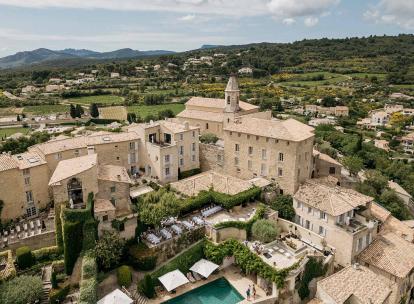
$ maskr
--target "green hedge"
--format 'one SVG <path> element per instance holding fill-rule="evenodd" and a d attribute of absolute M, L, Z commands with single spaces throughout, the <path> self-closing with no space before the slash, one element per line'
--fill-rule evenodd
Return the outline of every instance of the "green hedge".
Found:
<path fill-rule="evenodd" d="M 185 274 L 188 272 L 192 265 L 204 257 L 204 246 L 205 240 L 202 240 L 197 243 L 185 251 L 182 252 L 174 258 L 157 270 L 151 274 L 155 285 L 159 284 L 158 278 L 163 275 L 171 271 L 178 269 Z"/>
<path fill-rule="evenodd" d="M 49 246 L 51 247 L 46 247 L 38 249 L 33 251 L 33 254 L 37 262 L 53 261 L 61 258 L 62 252 L 59 248 L 58 246 Z"/>
<path fill-rule="evenodd" d="M 57 204 L 56 202 L 54 206 L 55 214 L 55 221 L 56 241 L 56 245 L 61 249 L 59 250 L 63 251 L 63 240 L 62 229 L 61 214 L 62 204 Z"/>
<path fill-rule="evenodd" d="M 221 264 L 224 258 L 228 256 L 235 256 L 235 264 L 239 266 L 244 273 L 256 273 L 268 280 L 275 282 L 279 289 L 283 287 L 287 276 L 291 270 L 296 269 L 299 265 L 300 261 L 289 267 L 284 269 L 278 270 L 269 265 L 258 256 L 252 252 L 248 247 L 233 239 L 231 239 L 217 245 L 210 242 L 206 242 L 204 248 L 204 253 L 206 258 L 217 264 Z"/>
<path fill-rule="evenodd" d="M 52 304 L 56 304 L 61 303 L 64 301 L 70 290 L 70 286 L 69 284 L 65 284 L 63 287 L 56 289 L 51 289 L 49 293 L 49 303 Z"/>
<path fill-rule="evenodd" d="M 97 289 L 98 285 L 97 278 L 97 266 L 95 258 L 92 251 L 89 251 L 84 254 L 82 262 L 82 268 L 80 288 L 79 304 L 96 304 L 97 300 Z"/>
<path fill-rule="evenodd" d="M 63 232 L 64 250 L 65 270 L 66 274 L 71 275 L 72 271 L 77 259 L 79 256 L 82 249 L 82 223 L 78 221 L 76 222 L 65 222 L 63 225 Z"/>
<path fill-rule="evenodd" d="M 155 290 L 153 280 L 151 276 L 152 275 L 146 274 L 143 279 L 138 284 L 137 289 L 142 293 L 148 298 L 150 299 L 154 297 L 155 295 Z"/>
<path fill-rule="evenodd" d="M 117 269 L 117 273 L 118 285 L 121 286 L 128 288 L 131 285 L 132 281 L 132 274 L 130 269 L 129 266 L 123 265 Z"/>
<path fill-rule="evenodd" d="M 193 169 L 186 171 L 181 172 L 181 170 L 178 175 L 178 179 L 184 179 L 200 173 L 201 173 L 201 169 L 200 168 L 197 168 Z"/>
<path fill-rule="evenodd" d="M 138 244 L 134 244 L 128 248 L 128 264 L 132 266 L 134 269 L 138 270 L 147 271 L 155 269 L 157 259 L 157 255 L 151 250 L 142 242 Z"/>
<path fill-rule="evenodd" d="M 265 206 L 261 204 L 258 207 L 255 214 L 249 221 L 245 222 L 239 221 L 235 221 L 221 222 L 215 225 L 214 224 L 214 228 L 219 229 L 232 227 L 244 230 L 246 230 L 248 236 L 250 236 L 253 224 L 258 220 L 263 218 L 266 210 Z"/>
<path fill-rule="evenodd" d="M 53 261 L 51 267 L 52 265 L 52 271 L 57 272 L 55 273 L 60 273 L 64 271 L 64 264 L 65 266 L 64 260 L 56 260 L 58 261 Z"/>
<path fill-rule="evenodd" d="M 16 251 L 16 262 L 19 268 L 19 269 L 23 270 L 27 268 L 29 268 L 35 264 L 35 258 L 30 248 L 26 246 L 25 246 L 18 248 Z"/>
<path fill-rule="evenodd" d="M 217 192 L 213 190 L 205 191 L 201 191 L 197 196 L 193 198 L 189 198 L 180 202 L 180 214 L 182 215 L 193 211 L 199 209 L 204 206 L 208 204 L 217 204 L 227 209 L 231 209 L 235 206 L 252 201 L 259 198 L 262 190 L 258 187 L 253 187 L 235 195 L 230 195 Z"/>
<path fill-rule="evenodd" d="M 65 268 L 66 274 L 72 274 L 72 269 L 81 251 L 90 249 L 94 247 L 97 236 L 97 222 L 93 217 L 94 201 L 94 197 L 93 193 L 89 193 L 85 209 L 71 209 L 62 207 L 61 217 L 63 229 L 64 248 Z"/>

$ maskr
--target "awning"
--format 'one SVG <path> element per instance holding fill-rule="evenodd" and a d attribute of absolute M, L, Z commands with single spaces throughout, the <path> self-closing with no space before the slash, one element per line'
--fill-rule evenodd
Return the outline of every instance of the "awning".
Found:
<path fill-rule="evenodd" d="M 97 302 L 97 304 L 132 304 L 134 301 L 119 289 L 116 289 Z"/>
<path fill-rule="evenodd" d="M 130 197 L 132 198 L 136 198 L 143 195 L 148 193 L 154 191 L 151 187 L 147 186 L 142 186 L 140 187 L 131 189 L 130 192 Z"/>
<path fill-rule="evenodd" d="M 183 273 L 178 270 L 174 270 L 158 278 L 159 281 L 161 282 L 168 292 L 175 289 L 180 286 L 185 284 L 189 282 L 189 281 Z"/>
<path fill-rule="evenodd" d="M 193 265 L 190 269 L 190 270 L 195 272 L 206 278 L 207 278 L 220 266 L 218 265 L 205 259 L 201 259 Z"/>

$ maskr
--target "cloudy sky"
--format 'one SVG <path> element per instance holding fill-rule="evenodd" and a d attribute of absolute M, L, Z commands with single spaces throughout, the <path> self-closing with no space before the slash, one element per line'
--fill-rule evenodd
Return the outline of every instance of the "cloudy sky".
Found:
<path fill-rule="evenodd" d="M 288 42 L 308 38 L 360 36 L 407 33 L 414 33 L 414 0 L 0 0 L 0 57 L 24 50 L 30 50 L 42 47 L 54 49 L 73 48 L 83 48 L 101 51 L 105 51 L 128 47 L 141 50 L 160 49 L 180 51 L 198 48 L 203 44 L 242 44 L 254 42 Z"/>

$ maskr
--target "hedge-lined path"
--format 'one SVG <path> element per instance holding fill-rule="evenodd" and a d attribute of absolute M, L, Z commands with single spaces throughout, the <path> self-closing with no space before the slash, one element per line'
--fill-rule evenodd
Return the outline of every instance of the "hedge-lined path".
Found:
<path fill-rule="evenodd" d="M 48 265 L 42 268 L 43 293 L 42 291 L 42 293 L 41 304 L 45 304 L 49 303 L 49 293 L 52 287 L 51 282 L 52 266 L 50 265 Z"/>

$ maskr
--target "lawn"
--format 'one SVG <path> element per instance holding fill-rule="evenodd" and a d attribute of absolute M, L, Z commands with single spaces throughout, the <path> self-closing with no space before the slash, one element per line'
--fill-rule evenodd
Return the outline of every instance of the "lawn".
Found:
<path fill-rule="evenodd" d="M 177 103 L 170 103 L 172 104 L 152 105 L 140 105 L 128 106 L 127 108 L 128 112 L 133 112 L 140 116 L 142 118 L 144 118 L 150 114 L 155 115 L 156 115 L 161 111 L 166 109 L 170 109 L 175 113 L 173 114 L 177 114 L 183 110 L 185 106 L 183 104 Z"/>
<path fill-rule="evenodd" d="M 17 133 L 27 134 L 30 130 L 30 128 L 16 127 L 12 128 L 1 128 L 0 131 L 0 138 L 4 138 L 9 137 L 9 136 L 14 134 Z"/>
<path fill-rule="evenodd" d="M 122 104 L 123 102 L 123 98 L 118 96 L 112 95 L 97 95 L 95 96 L 91 96 L 77 97 L 68 99 L 68 102 L 75 104 L 79 104 L 88 105 L 93 103 L 100 104 L 110 105 L 111 104 Z"/>
<path fill-rule="evenodd" d="M 23 113 L 29 113 L 35 115 L 40 115 L 58 113 L 64 113 L 69 112 L 69 105 L 61 105 L 57 104 L 59 105 L 46 105 L 28 106 L 24 107 Z"/>

